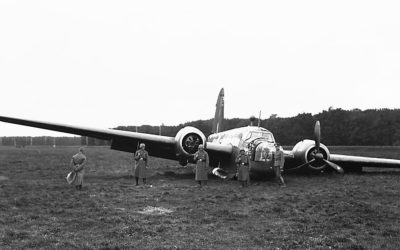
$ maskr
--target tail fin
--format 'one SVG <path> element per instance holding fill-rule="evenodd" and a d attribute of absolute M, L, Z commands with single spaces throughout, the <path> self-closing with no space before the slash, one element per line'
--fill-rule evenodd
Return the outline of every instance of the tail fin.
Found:
<path fill-rule="evenodd" d="M 217 101 L 216 106 L 216 110 L 214 120 L 213 122 L 212 133 L 216 133 L 221 132 L 223 128 L 224 114 L 224 90 L 223 87 L 220 91 Z"/>

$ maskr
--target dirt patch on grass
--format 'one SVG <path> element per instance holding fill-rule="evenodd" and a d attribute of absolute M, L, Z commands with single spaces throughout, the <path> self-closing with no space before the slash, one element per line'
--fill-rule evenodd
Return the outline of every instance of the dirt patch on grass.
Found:
<path fill-rule="evenodd" d="M 9 179 L 8 177 L 4 176 L 0 176 L 0 182 L 3 181 L 5 181 Z"/>
<path fill-rule="evenodd" d="M 150 215 L 160 215 L 172 213 L 174 211 L 171 209 L 169 209 L 161 207 L 156 207 L 148 206 L 143 209 L 144 210 L 138 211 L 139 214 Z"/>

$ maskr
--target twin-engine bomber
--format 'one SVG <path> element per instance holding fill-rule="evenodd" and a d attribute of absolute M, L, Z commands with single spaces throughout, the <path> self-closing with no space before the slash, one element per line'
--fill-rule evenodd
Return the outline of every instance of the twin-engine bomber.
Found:
<path fill-rule="evenodd" d="M 213 173 L 222 178 L 231 178 L 236 171 L 235 160 L 240 150 L 244 149 L 250 157 L 250 174 L 254 179 L 273 174 L 273 156 L 276 150 L 276 144 L 273 134 L 267 129 L 257 126 L 249 126 L 223 131 L 224 113 L 224 89 L 220 90 L 216 105 L 216 110 L 212 129 L 213 133 L 208 138 L 197 128 L 188 126 L 182 129 L 173 137 L 109 129 L 100 129 L 56 123 L 31 120 L 0 116 L 0 121 L 16 124 L 85 136 L 111 141 L 111 149 L 128 152 L 135 152 L 139 143 L 146 143 L 146 148 L 151 156 L 176 160 L 182 165 L 193 163 L 193 157 L 199 146 L 203 144 L 210 157 L 210 166 L 214 167 Z M 283 150 L 285 159 L 284 170 L 295 170 L 317 172 L 332 170 L 342 173 L 346 170 L 359 170 L 363 167 L 377 167 L 400 168 L 400 160 L 345 155 L 331 154 L 326 146 L 320 142 L 321 134 L 320 123 L 316 120 L 313 140 L 307 139 L 300 141 L 290 150 Z"/>

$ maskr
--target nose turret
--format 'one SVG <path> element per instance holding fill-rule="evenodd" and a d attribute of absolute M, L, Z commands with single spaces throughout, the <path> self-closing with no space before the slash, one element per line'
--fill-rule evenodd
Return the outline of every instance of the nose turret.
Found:
<path fill-rule="evenodd" d="M 265 141 L 258 143 L 255 148 L 253 154 L 253 160 L 256 161 L 261 161 L 265 162 L 269 160 L 271 156 L 273 148 L 274 148 L 274 144 L 266 141 Z"/>

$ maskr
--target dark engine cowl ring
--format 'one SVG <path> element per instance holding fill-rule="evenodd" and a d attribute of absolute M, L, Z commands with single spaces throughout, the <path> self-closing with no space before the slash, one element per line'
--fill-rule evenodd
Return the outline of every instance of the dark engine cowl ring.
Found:
<path fill-rule="evenodd" d="M 184 150 L 185 151 L 190 154 L 193 154 L 197 152 L 198 148 L 198 146 L 204 143 L 200 135 L 199 135 L 195 133 L 190 133 L 186 135 L 185 135 L 182 140 L 182 146 Z"/>
<path fill-rule="evenodd" d="M 327 151 L 326 151 L 321 147 L 319 148 L 319 152 L 318 152 L 316 147 L 313 147 L 309 149 L 307 153 L 306 158 L 307 161 L 312 161 L 310 160 L 314 159 L 316 160 L 310 163 L 309 164 L 309 168 L 310 168 L 314 170 L 319 170 L 319 171 L 323 170 L 326 166 L 326 164 L 322 159 L 328 160 L 329 155 Z"/>

